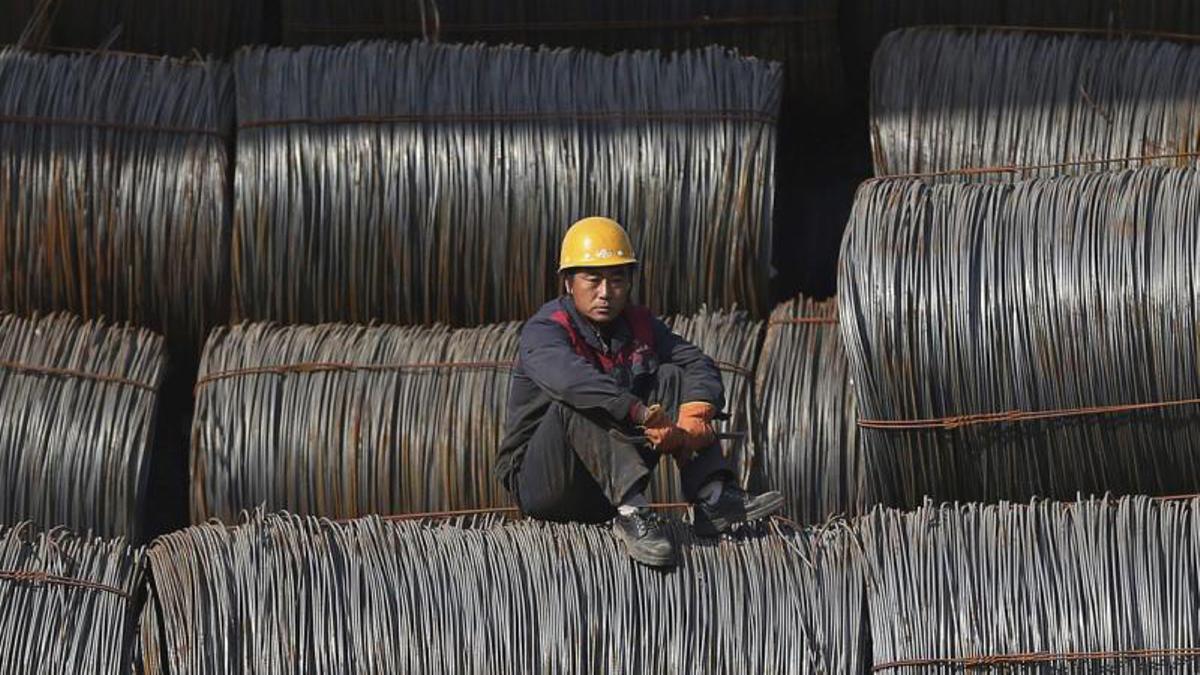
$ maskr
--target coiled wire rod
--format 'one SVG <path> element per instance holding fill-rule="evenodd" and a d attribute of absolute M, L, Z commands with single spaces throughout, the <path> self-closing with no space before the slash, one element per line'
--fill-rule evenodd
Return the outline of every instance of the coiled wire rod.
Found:
<path fill-rule="evenodd" d="M 264 504 L 269 508 L 339 518 L 375 513 L 384 514 L 499 507 L 512 501 L 492 474 L 494 459 L 503 437 L 511 368 L 516 357 L 520 322 L 470 328 L 327 325 L 290 326 L 262 323 L 215 329 L 201 360 L 192 433 L 191 506 L 194 523 L 213 517 L 232 519 L 243 510 Z M 707 312 L 667 320 L 717 361 L 727 386 L 729 421 L 718 423 L 720 429 L 747 432 L 747 441 L 726 448 L 736 457 L 742 478 L 748 474 L 756 443 L 752 382 L 760 325 L 736 310 Z M 660 501 L 681 501 L 674 463 L 665 460 L 651 496 Z"/>
<path fill-rule="evenodd" d="M 863 587 L 853 568 L 845 527 L 798 533 L 780 525 L 769 533 L 746 529 L 730 539 L 698 541 L 687 526 L 672 519 L 669 529 L 682 545 L 682 565 L 668 575 L 632 562 L 607 528 L 482 516 L 464 519 L 388 522 L 372 516 L 343 523 L 261 512 L 235 528 L 212 523 L 162 536 L 149 551 L 151 562 L 170 673 L 395 672 L 453 673 L 710 672 L 864 673 Z"/>
<path fill-rule="evenodd" d="M 166 362 L 162 337 L 142 329 L 82 320 L 66 313 L 26 318 L 0 313 L 0 525 L 32 520 L 44 527 L 63 525 L 80 532 L 91 531 L 101 536 L 122 536 L 136 542 L 142 535 L 146 507 L 145 500 L 159 395 Z"/>
<path fill-rule="evenodd" d="M 778 489 L 789 501 L 785 514 L 801 523 L 819 523 L 836 514 L 855 515 L 862 513 L 867 502 L 863 452 L 857 428 L 857 404 L 838 325 L 836 298 L 818 302 L 801 296 L 776 306 L 769 321 L 758 369 L 757 390 L 763 437 L 770 441 L 762 444 L 755 472 L 768 489 Z"/>
<path fill-rule="evenodd" d="M 39 673 L 73 675 L 79 673 L 128 673 L 132 667 L 139 596 L 144 570 L 144 549 L 128 546 L 122 538 L 102 539 L 78 536 L 62 528 L 40 531 L 29 522 L 0 527 L 0 673 Z"/>
<path fill-rule="evenodd" d="M 664 313 L 691 313 L 702 306 L 742 306 L 758 317 L 767 311 L 767 266 L 770 256 L 775 121 L 780 97 L 779 65 L 741 57 L 713 48 L 669 56 L 644 51 L 606 56 L 581 51 L 409 43 L 368 42 L 336 47 L 242 50 L 235 59 L 239 131 L 232 259 L 235 312 L 239 318 L 304 323 L 336 321 L 468 325 L 528 318 L 557 287 L 554 274 L 561 235 L 576 218 L 602 213 L 625 224 L 639 253 L 645 303 Z"/>
<path fill-rule="evenodd" d="M 1200 540 L 1200 499 L 1159 501 L 1141 496 L 1117 499 L 1099 498 L 1062 503 L 1037 499 L 1027 504 L 926 504 L 912 513 L 877 508 L 857 525 L 862 542 L 874 658 L 873 672 L 900 673 L 1106 673 L 1195 672 L 1200 661 L 1200 622 L 1197 617 L 1200 577 L 1196 555 Z"/>
<path fill-rule="evenodd" d="M 1195 347 L 1194 305 L 1200 289 L 1195 262 L 1200 254 L 1194 215 L 1200 211 L 1200 172 L 1194 169 L 1151 168 L 1006 184 L 932 185 L 919 181 L 872 181 L 860 188 L 844 244 L 838 312 L 859 400 L 860 432 L 867 446 L 870 490 L 886 503 L 916 506 L 927 495 L 939 500 L 999 500 L 1105 493 L 1158 495 L 1196 492 L 1200 483 L 1200 354 Z"/>
<path fill-rule="evenodd" d="M 232 83 L 227 67 L 214 61 L 182 61 L 110 54 L 51 55 L 0 48 L 0 195 L 0 310 L 28 313 L 35 311 L 70 311 L 90 319 L 104 317 L 143 325 L 166 335 L 172 352 L 193 363 L 209 326 L 224 320 L 228 309 L 228 214 L 227 145 L 232 123 Z"/>
<path fill-rule="evenodd" d="M 1194 131 L 1200 123 L 1200 44 L 1148 39 L 1111 39 L 1095 35 L 950 28 L 921 28 L 892 32 L 882 41 L 872 67 L 871 126 L 876 175 L 948 172 L 985 167 L 1040 167 L 1022 171 L 949 174 L 944 180 L 1010 180 L 1058 174 L 1113 170 L 1149 164 L 1183 166 L 1200 162 L 1200 139 Z M 1095 162 L 1103 159 L 1163 157 L 1119 163 Z"/>

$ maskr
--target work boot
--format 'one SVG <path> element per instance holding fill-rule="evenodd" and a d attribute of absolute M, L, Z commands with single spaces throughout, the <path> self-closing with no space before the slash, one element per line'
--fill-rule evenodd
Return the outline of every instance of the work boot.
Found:
<path fill-rule="evenodd" d="M 779 491 L 771 491 L 755 496 L 750 495 L 733 483 L 727 483 L 722 486 L 720 495 L 713 504 L 701 501 L 694 504 L 693 528 L 696 535 L 704 537 L 714 537 L 731 530 L 737 524 L 769 516 L 779 510 L 783 505 L 783 497 Z"/>
<path fill-rule="evenodd" d="M 615 536 L 624 542 L 628 555 L 636 561 L 649 566 L 660 567 L 675 565 L 675 545 L 665 531 L 664 525 L 656 513 L 647 507 L 640 507 L 626 515 L 618 513 L 613 524 L 613 531 Z"/>

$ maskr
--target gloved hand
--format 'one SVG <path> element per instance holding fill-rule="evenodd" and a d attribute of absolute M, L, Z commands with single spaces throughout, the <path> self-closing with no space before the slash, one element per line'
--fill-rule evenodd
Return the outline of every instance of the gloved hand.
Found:
<path fill-rule="evenodd" d="M 644 433 L 650 445 L 661 453 L 674 455 L 684 450 L 687 437 L 685 432 L 676 425 L 666 422 L 662 426 L 645 428 Z"/>
<path fill-rule="evenodd" d="M 630 418 L 638 426 L 642 428 L 649 444 L 659 451 L 666 454 L 673 454 L 682 450 L 686 435 L 679 427 L 672 423 L 663 411 L 662 405 L 656 404 L 646 406 L 638 404 L 631 412 Z"/>
<path fill-rule="evenodd" d="M 660 404 L 654 404 L 647 406 L 639 402 L 634 404 L 630 411 L 629 418 L 635 426 L 642 427 L 651 427 L 660 426 L 665 420 L 665 414 Z"/>
<path fill-rule="evenodd" d="M 691 452 L 698 452 L 712 444 L 715 440 L 715 434 L 711 421 L 716 413 L 715 407 L 707 402 L 685 402 L 680 407 L 676 425 L 684 434 L 683 446 Z"/>

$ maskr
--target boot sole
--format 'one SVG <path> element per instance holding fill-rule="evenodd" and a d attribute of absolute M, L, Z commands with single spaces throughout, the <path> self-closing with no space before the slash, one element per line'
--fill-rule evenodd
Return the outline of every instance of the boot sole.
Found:
<path fill-rule="evenodd" d="M 782 494 L 776 491 L 771 491 L 758 496 L 759 503 L 749 510 L 740 518 L 714 520 L 710 519 L 694 524 L 694 532 L 698 535 L 704 537 L 715 537 L 730 530 L 735 526 L 742 523 L 760 519 L 773 514 L 783 507 L 784 501 Z"/>

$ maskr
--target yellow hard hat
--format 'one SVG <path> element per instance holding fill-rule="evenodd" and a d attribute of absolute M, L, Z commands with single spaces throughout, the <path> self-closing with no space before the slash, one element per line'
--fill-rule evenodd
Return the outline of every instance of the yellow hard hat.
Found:
<path fill-rule="evenodd" d="M 559 272 L 572 268 L 585 267 L 606 267 L 633 264 L 637 263 L 631 242 L 625 230 L 614 220 L 603 217 L 588 217 L 575 222 L 564 235 L 560 253 Z"/>

